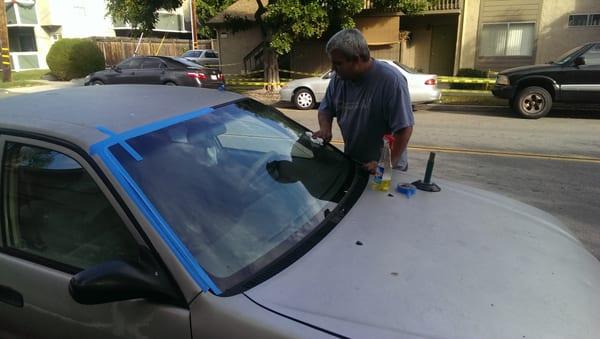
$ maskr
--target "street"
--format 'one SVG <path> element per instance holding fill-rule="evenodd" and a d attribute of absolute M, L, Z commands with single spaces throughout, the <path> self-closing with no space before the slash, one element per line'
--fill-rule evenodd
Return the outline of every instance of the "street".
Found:
<path fill-rule="evenodd" d="M 455 181 L 508 196 L 546 211 L 557 217 L 572 230 L 575 234 L 596 257 L 600 258 L 600 142 L 600 115 L 587 112 L 578 112 L 574 115 L 567 111 L 559 111 L 541 120 L 527 120 L 516 118 L 507 110 L 499 109 L 498 112 L 452 112 L 420 110 L 415 112 L 416 124 L 409 148 L 409 170 L 423 174 L 429 151 L 437 151 L 434 177 Z M 282 105 L 279 110 L 314 131 L 318 127 L 316 110 L 300 111 Z M 333 143 L 341 147 L 341 136 L 335 123 Z"/>

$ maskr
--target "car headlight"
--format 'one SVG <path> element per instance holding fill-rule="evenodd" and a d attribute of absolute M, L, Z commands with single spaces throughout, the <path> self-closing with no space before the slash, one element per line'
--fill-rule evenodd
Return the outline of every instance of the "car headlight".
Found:
<path fill-rule="evenodd" d="M 504 75 L 498 75 L 496 79 L 496 84 L 501 85 L 509 85 L 510 83 L 508 76 Z"/>
<path fill-rule="evenodd" d="M 89 74 L 85 76 L 84 80 L 86 81 L 90 80 L 91 76 L 91 74 Z"/>

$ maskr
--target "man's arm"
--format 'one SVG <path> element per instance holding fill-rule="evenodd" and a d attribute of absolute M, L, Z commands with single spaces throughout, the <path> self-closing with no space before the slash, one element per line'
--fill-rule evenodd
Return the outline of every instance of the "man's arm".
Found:
<path fill-rule="evenodd" d="M 333 118 L 328 114 L 322 111 L 319 111 L 318 114 L 319 130 L 312 135 L 316 138 L 322 138 L 327 144 L 332 138 L 332 124 Z"/>
<path fill-rule="evenodd" d="M 391 161 L 393 166 L 398 163 L 402 153 L 406 150 L 407 146 L 413 130 L 413 126 L 409 126 L 399 130 L 394 133 L 394 143 L 391 149 Z"/>

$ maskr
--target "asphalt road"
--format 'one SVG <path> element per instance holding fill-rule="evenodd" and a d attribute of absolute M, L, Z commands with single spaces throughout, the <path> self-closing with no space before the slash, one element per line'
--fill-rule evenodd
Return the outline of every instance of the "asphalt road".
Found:
<path fill-rule="evenodd" d="M 508 196 L 551 213 L 567 225 L 594 255 L 600 259 L 600 112 L 581 111 L 577 112 L 560 111 L 540 120 L 527 120 L 515 118 L 507 109 L 487 112 L 434 111 L 420 110 L 415 113 L 416 124 L 409 151 L 409 168 L 423 173 L 429 151 L 437 151 L 434 176 L 467 184 Z M 301 111 L 277 105 L 284 113 L 311 129 L 317 129 L 316 110 Z M 336 127 L 333 139 L 341 148 L 341 136 Z"/>

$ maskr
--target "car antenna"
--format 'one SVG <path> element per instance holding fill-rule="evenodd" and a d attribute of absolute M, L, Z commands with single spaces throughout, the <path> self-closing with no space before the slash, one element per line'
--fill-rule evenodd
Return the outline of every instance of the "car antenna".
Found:
<path fill-rule="evenodd" d="M 435 183 L 431 182 L 431 178 L 433 170 L 435 160 L 436 152 L 430 152 L 429 158 L 427 164 L 425 175 L 423 181 L 419 180 L 412 183 L 416 188 L 424 191 L 431 192 L 438 192 L 442 189 Z"/>

